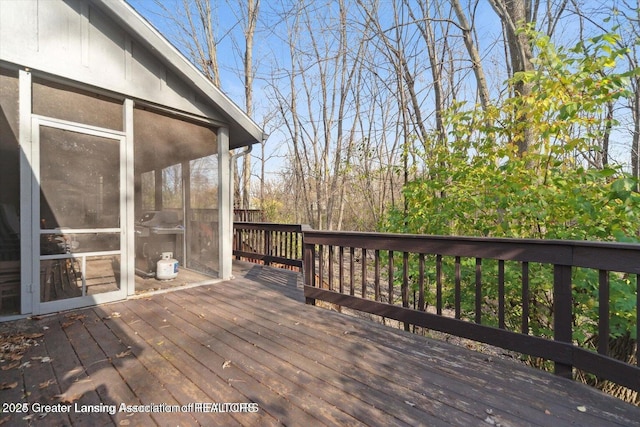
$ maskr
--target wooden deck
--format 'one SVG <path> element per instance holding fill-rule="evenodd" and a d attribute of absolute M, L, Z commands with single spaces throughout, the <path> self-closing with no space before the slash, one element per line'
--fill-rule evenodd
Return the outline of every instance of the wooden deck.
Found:
<path fill-rule="evenodd" d="M 183 425 L 288 425 L 292 426 L 339 425 L 421 425 L 584 426 L 599 425 L 640 426 L 640 409 L 582 385 L 496 357 L 492 358 L 454 345 L 417 336 L 314 306 L 305 305 L 298 274 L 266 267 L 244 265 L 236 270 L 237 278 L 232 281 L 180 290 L 38 319 L 0 324 L 0 333 L 33 337 L 22 359 L 0 361 L 0 403 L 29 402 L 28 413 L 0 413 L 0 425 Z M 81 410 L 109 410 L 109 405 L 158 405 L 155 409 L 166 409 L 167 405 L 193 405 L 183 412 L 117 413 L 88 413 Z M 253 413 L 197 413 L 195 403 L 257 403 L 259 410 Z M 35 402 L 56 405 L 36 413 L 32 410 Z M 55 413 L 50 410 L 68 408 L 70 413 Z M 6 337 L 0 344 L 6 348 Z"/>

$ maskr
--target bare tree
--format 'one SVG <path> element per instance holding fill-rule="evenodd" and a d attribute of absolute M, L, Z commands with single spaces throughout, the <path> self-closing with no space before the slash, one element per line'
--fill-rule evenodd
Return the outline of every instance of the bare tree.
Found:
<path fill-rule="evenodd" d="M 254 39 L 260 6 L 260 0 L 238 0 L 240 10 L 246 10 L 246 14 L 243 15 L 242 20 L 244 24 L 244 53 L 243 58 L 244 78 L 245 100 L 245 109 L 247 114 L 251 117 L 254 113 L 253 108 L 253 82 L 255 73 L 254 68 L 253 55 Z M 242 208 L 250 208 L 251 180 L 251 155 L 245 155 L 243 159 L 243 170 L 242 195 L 240 199 Z"/>
<path fill-rule="evenodd" d="M 459 0 L 450 0 L 458 21 L 458 25 L 462 33 L 463 39 L 472 64 L 473 71 L 476 79 L 478 94 L 482 108 L 486 109 L 489 103 L 490 98 L 488 86 L 484 71 L 480 54 L 472 36 L 472 28 L 461 5 Z"/>
<path fill-rule="evenodd" d="M 155 0 L 158 7 L 162 12 L 164 18 L 170 21 L 177 29 L 176 36 L 180 43 L 180 47 L 187 52 L 191 60 L 195 62 L 207 78 L 217 87 L 221 86 L 217 52 L 218 41 L 216 37 L 217 23 L 217 14 L 212 8 L 210 0 L 183 0 L 179 3 Z"/>
<path fill-rule="evenodd" d="M 359 98 L 354 95 L 354 82 L 358 77 L 361 53 L 364 46 L 364 36 L 354 31 L 348 31 L 348 6 L 344 0 L 340 0 L 328 11 L 323 5 L 298 3 L 292 4 L 292 12 L 283 17 L 287 23 L 287 38 L 290 50 L 287 64 L 281 68 L 289 85 L 285 92 L 279 88 L 279 81 L 274 81 L 272 85 L 276 99 L 291 142 L 291 163 L 295 172 L 295 179 L 303 191 L 301 208 L 306 212 L 312 227 L 332 229 L 341 227 L 345 198 L 345 168 L 348 168 L 355 139 L 355 130 L 360 107 Z"/>

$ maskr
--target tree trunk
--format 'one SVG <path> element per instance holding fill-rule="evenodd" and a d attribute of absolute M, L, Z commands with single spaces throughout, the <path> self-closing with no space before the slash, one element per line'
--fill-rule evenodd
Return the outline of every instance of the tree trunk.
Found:
<path fill-rule="evenodd" d="M 486 110 L 490 99 L 487 81 L 485 76 L 481 58 L 472 37 L 471 27 L 462 8 L 459 0 L 450 0 L 459 22 L 459 26 L 462 32 L 464 42 L 468 53 L 471 60 L 473 69 L 477 84 L 478 94 L 482 108 Z"/>
<path fill-rule="evenodd" d="M 532 56 L 532 52 L 530 43 L 530 39 L 526 32 L 520 31 L 522 26 L 530 23 L 531 14 L 529 9 L 527 0 L 488 0 L 497 14 L 500 18 L 505 30 L 510 57 L 512 71 L 514 75 L 519 72 L 533 71 Z M 520 134 L 514 135 L 513 143 L 517 145 L 518 151 L 521 155 L 530 149 L 534 140 L 534 134 L 531 126 L 527 126 L 528 118 L 525 114 L 519 114 L 516 119 L 522 124 Z M 516 81 L 514 86 L 515 96 L 527 96 L 531 93 L 532 85 L 520 79 Z"/>

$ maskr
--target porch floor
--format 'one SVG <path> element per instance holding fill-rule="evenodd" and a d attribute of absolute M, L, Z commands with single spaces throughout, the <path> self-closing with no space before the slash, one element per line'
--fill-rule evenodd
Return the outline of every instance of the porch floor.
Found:
<path fill-rule="evenodd" d="M 143 297 L 122 302 L 45 317 L 1 324 L 0 402 L 29 402 L 26 413 L 9 413 L 5 407 L 0 414 L 0 424 L 13 425 L 345 425 L 453 425 L 552 426 L 575 425 L 599 425 L 640 426 L 640 409 L 573 381 L 560 378 L 499 357 L 493 358 L 456 345 L 415 335 L 317 307 L 304 305 L 299 274 L 256 265 L 236 264 L 234 280 Z M 259 410 L 253 413 L 224 412 L 216 413 L 195 412 L 195 405 L 182 412 L 114 413 L 86 411 L 108 411 L 108 405 L 158 405 L 149 409 L 163 410 L 166 405 L 186 405 L 198 403 L 257 403 Z M 19 343 L 6 340 L 6 334 L 19 335 L 32 344 L 18 361 L 9 356 L 19 353 Z M 34 412 L 33 402 L 57 405 Z M 66 407 L 70 413 L 51 412 Z"/>

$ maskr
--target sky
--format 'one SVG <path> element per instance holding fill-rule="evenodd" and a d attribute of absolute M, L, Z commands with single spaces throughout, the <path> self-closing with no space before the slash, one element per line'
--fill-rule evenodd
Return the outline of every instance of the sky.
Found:
<path fill-rule="evenodd" d="M 217 48 L 220 70 L 221 90 L 244 111 L 245 103 L 244 83 L 242 79 L 242 58 L 235 43 L 234 37 L 239 40 L 242 36 L 241 27 L 236 25 L 231 32 L 224 34 L 216 34 L 219 44 Z M 176 24 L 166 17 L 167 13 L 159 6 L 159 2 L 170 10 L 182 11 L 182 0 L 125 0 L 189 59 L 189 55 L 184 50 L 180 42 L 180 33 L 176 28 Z M 268 167 L 268 174 L 276 174 L 283 163 L 286 152 L 284 148 L 284 141 L 262 118 L 267 115 L 269 107 L 264 83 L 257 74 L 254 84 L 254 113 L 252 118 L 271 136 L 266 145 L 267 156 L 269 156 Z M 261 61 L 269 60 L 280 48 L 273 49 L 273 40 L 264 38 L 264 29 L 259 28 L 256 33 L 255 48 L 256 53 L 254 59 L 258 66 Z M 238 22 L 239 18 L 235 15 L 227 5 L 227 1 L 232 2 L 237 0 L 214 0 L 212 13 L 219 22 L 220 27 L 225 27 L 232 22 Z M 261 13 L 268 13 L 268 1 L 262 0 Z M 260 148 L 256 146 L 252 155 L 254 159 L 260 152 Z M 253 174 L 258 173 L 254 166 Z"/>
<path fill-rule="evenodd" d="M 268 173 L 272 175 L 277 174 L 285 161 L 287 136 L 276 120 L 265 121 L 274 107 L 270 99 L 271 93 L 267 87 L 272 74 L 277 73 L 278 64 L 287 64 L 289 45 L 274 29 L 278 26 L 278 16 L 274 8 L 286 8 L 287 4 L 297 0 L 262 0 L 260 12 L 260 24 L 256 31 L 254 57 L 257 72 L 254 84 L 254 119 L 270 136 L 266 146 L 267 154 L 270 158 L 267 164 Z M 237 7 L 238 0 L 214 0 L 212 13 L 222 31 L 229 32 L 217 34 L 218 42 L 218 59 L 220 66 L 221 90 L 244 110 L 244 84 L 242 78 L 241 52 L 234 43 L 238 40 L 242 40 L 242 28 L 238 25 L 232 26 L 240 19 L 231 11 Z M 504 61 L 501 44 L 496 43 L 500 36 L 500 25 L 495 13 L 486 1 L 481 1 L 475 12 L 478 37 L 481 52 L 485 55 L 484 61 L 491 55 L 496 55 L 496 68 L 492 69 L 485 64 L 488 78 L 492 80 L 493 87 L 502 89 L 504 78 L 500 70 L 500 61 Z M 171 42 L 180 49 L 179 34 L 174 23 L 168 19 L 159 4 L 172 11 L 182 11 L 182 0 L 126 0 Z M 558 28 L 558 36 L 567 45 L 573 45 L 579 34 L 575 25 L 569 25 L 570 19 L 565 19 Z M 628 148 L 620 147 L 621 152 L 616 156 L 625 157 Z M 381 8 L 390 8 L 390 2 L 381 1 Z M 586 3 L 597 6 L 599 0 L 585 0 Z M 260 154 L 259 147 L 254 147 L 254 157 Z M 433 109 L 427 107 L 423 108 L 428 115 Z M 326 2 L 311 3 L 323 7 Z M 429 102 L 429 97 L 424 97 L 425 103 Z"/>

